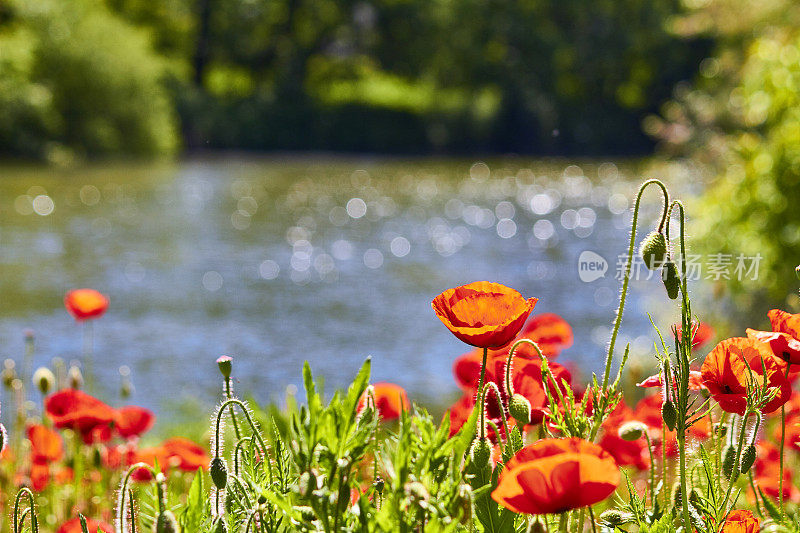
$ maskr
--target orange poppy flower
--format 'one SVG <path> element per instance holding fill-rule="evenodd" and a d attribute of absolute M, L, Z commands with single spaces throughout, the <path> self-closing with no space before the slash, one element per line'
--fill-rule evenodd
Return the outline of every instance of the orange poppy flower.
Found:
<path fill-rule="evenodd" d="M 760 525 L 760 520 L 754 516 L 752 512 L 748 510 L 734 510 L 729 513 L 725 523 L 722 529 L 722 533 L 758 533 Z"/>
<path fill-rule="evenodd" d="M 152 428 L 155 421 L 155 416 L 150 410 L 136 406 L 126 406 L 117 410 L 116 428 L 121 437 L 125 439 L 140 436 Z"/>
<path fill-rule="evenodd" d="M 704 383 L 714 398 L 725 411 L 743 415 L 746 409 L 746 385 L 752 369 L 753 377 L 759 379 L 766 373 L 768 387 L 779 387 L 779 392 L 763 409 L 764 413 L 772 412 L 788 401 L 791 394 L 791 386 L 782 373 L 779 360 L 768 350 L 764 344 L 752 339 L 739 337 L 724 340 L 717 344 L 704 361 L 701 371 Z"/>
<path fill-rule="evenodd" d="M 498 486 L 492 493 L 492 498 L 500 504 L 516 513 L 537 514 L 561 513 L 570 510 L 595 504 L 609 497 L 616 490 L 620 480 L 619 468 L 611 455 L 596 444 L 577 438 L 544 439 L 523 448 L 508 461 L 498 479 Z"/>
<path fill-rule="evenodd" d="M 408 397 L 405 390 L 397 384 L 382 382 L 373 385 L 376 407 L 379 417 L 384 420 L 393 420 L 399 418 L 401 412 L 408 410 L 409 404 Z M 365 393 L 360 399 L 357 409 L 358 413 L 365 407 L 367 398 Z"/>
<path fill-rule="evenodd" d="M 32 489 L 39 492 L 46 488 L 50 480 L 50 464 L 58 461 L 63 458 L 63 444 L 60 435 L 54 431 L 42 425 L 32 425 L 27 428 L 27 435 L 31 445 L 31 467 L 30 476 Z"/>
<path fill-rule="evenodd" d="M 34 461 L 51 462 L 56 462 L 63 458 L 63 443 L 60 435 L 56 432 L 42 425 L 32 425 L 27 428 L 27 434 L 28 438 L 31 443 L 31 455 Z"/>
<path fill-rule="evenodd" d="M 538 344 L 544 355 L 553 358 L 558 356 L 561 351 L 570 347 L 573 343 L 573 332 L 571 326 L 561 317 L 554 313 L 543 313 L 531 317 L 525 326 L 518 338 L 527 338 L 532 340 Z M 526 349 L 534 351 L 529 345 L 521 345 L 518 349 L 518 354 L 520 350 Z"/>
<path fill-rule="evenodd" d="M 93 519 L 87 518 L 86 521 L 89 532 L 94 533 L 99 530 L 105 533 L 114 533 L 114 528 L 110 525 Z M 81 523 L 79 518 L 73 518 L 63 524 L 57 531 L 57 533 L 81 533 L 82 531 Z"/>
<path fill-rule="evenodd" d="M 437 316 L 454 335 L 465 343 L 481 348 L 494 348 L 504 346 L 516 337 L 537 302 L 537 298 L 525 299 L 516 291 L 501 284 L 481 281 L 444 291 L 432 301 L 432 306 Z"/>
<path fill-rule="evenodd" d="M 111 438 L 111 424 L 118 418 L 115 410 L 98 399 L 76 389 L 64 389 L 47 397 L 45 401 L 45 412 L 56 428 L 69 428 L 79 433 L 87 444 L 94 442 L 104 442 Z"/>
<path fill-rule="evenodd" d="M 80 321 L 100 317 L 108 308 L 109 302 L 106 296 L 99 292 L 93 289 L 78 289 L 67 292 L 64 301 L 66 309 L 76 320 Z"/>

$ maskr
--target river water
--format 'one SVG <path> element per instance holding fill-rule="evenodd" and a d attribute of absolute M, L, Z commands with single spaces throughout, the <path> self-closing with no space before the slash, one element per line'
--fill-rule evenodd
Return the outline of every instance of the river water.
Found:
<path fill-rule="evenodd" d="M 48 364 L 53 357 L 80 361 L 82 348 L 81 328 L 67 315 L 61 300 L 68 289 L 87 286 L 105 292 L 112 302 L 106 315 L 94 323 L 96 390 L 106 401 L 119 406 L 120 366 L 130 367 L 135 391 L 130 401 L 149 406 L 168 418 L 185 405 L 212 405 L 220 391 L 216 357 L 233 355 L 237 389 L 261 401 L 278 400 L 301 383 L 301 362 L 307 359 L 329 388 L 345 386 L 368 354 L 372 356 L 374 381 L 391 380 L 407 388 L 412 399 L 441 407 L 457 395 L 451 372 L 452 360 L 468 348 L 452 336 L 433 314 L 429 301 L 442 290 L 476 280 L 498 281 L 539 299 L 535 312 L 556 312 L 568 320 L 575 330 L 575 344 L 561 358 L 584 375 L 601 367 L 619 288 L 617 258 L 627 247 L 632 197 L 639 180 L 636 163 L 505 160 L 398 160 L 319 157 L 217 158 L 162 164 L 119 164 L 67 169 L 5 167 L 0 185 L 0 355 L 21 361 L 24 329 L 33 328 L 36 338 L 35 366 Z M 667 301 L 657 280 L 635 282 L 621 339 L 642 353 L 652 347 L 653 335 L 646 311 Z M 605 277 L 587 283 L 579 278 L 578 256 L 590 249 L 609 263 Z M 657 200 L 651 200 L 643 215 L 648 226 L 656 215 Z"/>

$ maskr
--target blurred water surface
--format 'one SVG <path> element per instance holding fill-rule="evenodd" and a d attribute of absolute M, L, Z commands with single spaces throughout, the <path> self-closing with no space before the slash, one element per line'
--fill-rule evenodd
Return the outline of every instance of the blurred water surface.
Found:
<path fill-rule="evenodd" d="M 450 369 L 454 358 L 467 349 L 446 330 L 430 309 L 430 299 L 446 288 L 477 280 L 497 281 L 540 299 L 535 312 L 558 312 L 575 327 L 575 344 L 561 358 L 584 375 L 601 368 L 618 292 L 617 257 L 627 248 L 632 196 L 640 180 L 635 163 L 509 160 L 388 160 L 278 157 L 265 159 L 227 157 L 158 165 L 119 164 L 78 169 L 6 168 L 0 181 L 0 355 L 20 361 L 25 327 L 36 331 L 36 366 L 46 364 L 55 356 L 78 361 L 81 356 L 81 330 L 62 307 L 63 294 L 72 287 L 93 287 L 109 295 L 111 308 L 95 325 L 96 367 L 99 394 L 118 406 L 119 366 L 132 368 L 134 401 L 167 415 L 180 402 L 214 403 L 220 388 L 215 358 L 224 354 L 235 357 L 236 387 L 262 401 L 282 398 L 288 388 L 301 386 L 301 361 L 310 360 L 314 372 L 325 377 L 328 388 L 346 385 L 367 355 L 373 355 L 373 380 L 390 380 L 405 386 L 413 399 L 444 406 L 457 394 Z M 643 352 L 652 346 L 652 333 L 644 306 L 667 301 L 658 281 L 635 283 L 621 339 Z M 605 277 L 587 284 L 578 278 L 578 257 L 585 249 L 597 252 L 610 263 Z M 659 201 L 650 197 L 643 219 L 649 231 Z"/>

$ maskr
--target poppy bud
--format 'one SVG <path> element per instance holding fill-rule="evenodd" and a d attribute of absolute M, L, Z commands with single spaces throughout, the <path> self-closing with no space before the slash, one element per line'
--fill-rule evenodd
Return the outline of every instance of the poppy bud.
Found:
<path fill-rule="evenodd" d="M 531 421 L 531 406 L 529 401 L 525 397 L 518 393 L 515 393 L 509 402 L 509 406 L 508 407 L 510 415 L 519 422 L 523 424 L 529 424 Z"/>
<path fill-rule="evenodd" d="M 674 405 L 672 401 L 668 399 L 662 405 L 662 418 L 669 430 L 672 431 L 675 429 L 677 418 L 677 413 Z"/>
<path fill-rule="evenodd" d="M 723 457 L 722 468 L 723 472 L 726 478 L 730 479 L 732 477 L 735 464 L 736 460 L 736 455 L 737 451 L 735 445 L 729 444 L 723 449 L 722 456 Z"/>
<path fill-rule="evenodd" d="M 74 365 L 69 368 L 68 375 L 70 387 L 74 389 L 80 389 L 83 384 L 83 377 L 80 368 Z"/>
<path fill-rule="evenodd" d="M 307 506 L 295 506 L 293 510 L 299 511 L 301 516 L 305 521 L 310 522 L 315 521 L 316 517 L 315 511 L 311 507 Z"/>
<path fill-rule="evenodd" d="M 47 395 L 55 386 L 55 377 L 52 371 L 45 367 L 39 367 L 34 373 L 32 379 L 34 386 L 36 386 L 42 395 Z"/>
<path fill-rule="evenodd" d="M 385 481 L 380 477 L 378 477 L 375 481 L 373 485 L 375 489 L 378 494 L 382 494 L 385 485 Z"/>
<path fill-rule="evenodd" d="M 630 521 L 632 517 L 628 514 L 616 509 L 608 509 L 599 515 L 599 522 L 602 524 L 612 528 Z"/>
<path fill-rule="evenodd" d="M 751 443 L 745 450 L 742 455 L 740 468 L 740 472 L 744 474 L 748 472 L 753 465 L 755 461 L 756 457 L 756 447 Z"/>
<path fill-rule="evenodd" d="M 663 265 L 667 258 L 667 244 L 664 235 L 658 231 L 654 231 L 647 235 L 642 241 L 640 245 L 640 255 L 646 265 L 650 270 L 654 270 Z"/>
<path fill-rule="evenodd" d="M 714 428 L 715 432 L 715 434 L 720 438 L 724 438 L 727 433 L 728 428 L 726 424 L 721 423 L 717 423 Z"/>
<path fill-rule="evenodd" d="M 212 458 L 209 468 L 210 475 L 214 484 L 217 489 L 221 490 L 225 488 L 227 481 L 227 467 L 223 458 L 219 456 Z"/>
<path fill-rule="evenodd" d="M 3 424 L 0 423 L 0 452 L 4 451 L 5 448 L 7 444 L 7 432 Z"/>
<path fill-rule="evenodd" d="M 488 438 L 476 438 L 473 443 L 470 449 L 470 457 L 473 463 L 474 463 L 479 467 L 489 466 L 491 457 L 491 443 Z"/>
<path fill-rule="evenodd" d="M 11 359 L 6 359 L 4 362 L 4 367 L 2 371 L 2 377 L 3 383 L 6 388 L 10 389 L 14 380 L 17 376 L 16 377 L 15 362 Z"/>
<path fill-rule="evenodd" d="M 634 441 L 641 438 L 646 430 L 646 426 L 642 423 L 638 421 L 630 421 L 621 425 L 618 431 L 618 436 L 626 441 Z"/>
<path fill-rule="evenodd" d="M 229 356 L 220 356 L 216 361 L 218 365 L 220 371 L 224 378 L 226 379 L 230 378 L 232 371 L 232 358 Z"/>
<path fill-rule="evenodd" d="M 663 282 L 669 298 L 673 300 L 678 297 L 679 289 L 679 280 L 677 268 L 672 261 L 667 261 L 664 266 L 662 276 Z"/>
<path fill-rule="evenodd" d="M 800 265 L 798 265 L 795 269 L 795 273 L 797 278 L 800 279 Z"/>
<path fill-rule="evenodd" d="M 179 533 L 180 529 L 176 518 L 173 512 L 169 510 L 164 510 L 159 513 L 156 524 L 155 533 Z"/>

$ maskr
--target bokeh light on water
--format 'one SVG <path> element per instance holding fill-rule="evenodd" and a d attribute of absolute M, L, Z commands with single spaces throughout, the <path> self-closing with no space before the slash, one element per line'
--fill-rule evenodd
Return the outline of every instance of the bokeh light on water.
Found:
<path fill-rule="evenodd" d="M 467 349 L 435 319 L 429 300 L 445 288 L 480 279 L 502 282 L 540 300 L 535 312 L 558 312 L 574 326 L 577 342 L 561 358 L 584 373 L 600 368 L 617 297 L 616 261 L 627 245 L 631 197 L 640 181 L 633 168 L 606 162 L 577 165 L 526 161 L 443 161 L 253 160 L 223 159 L 151 167 L 123 166 L 66 171 L 21 169 L 7 172 L 0 186 L 0 240 L 2 251 L 0 344 L 3 357 L 21 358 L 24 327 L 36 330 L 38 366 L 57 356 L 69 360 L 81 358 L 81 332 L 62 308 L 63 294 L 70 288 L 90 286 L 110 295 L 111 309 L 96 325 L 96 371 L 103 396 L 117 398 L 120 366 L 130 365 L 136 402 L 162 411 L 166 404 L 189 396 L 211 404 L 220 387 L 214 359 L 223 353 L 234 356 L 238 388 L 262 400 L 281 398 L 287 386 L 301 384 L 301 362 L 307 358 L 330 387 L 346 385 L 366 355 L 374 356 L 374 379 L 399 382 L 417 399 L 444 406 L 456 392 L 450 369 L 453 359 Z M 644 352 L 653 344 L 642 297 L 666 301 L 656 280 L 636 283 L 621 340 Z M 583 250 L 597 251 L 610 263 L 606 277 L 588 284 L 578 280 L 577 259 Z M 659 206 L 651 200 L 643 215 L 648 229 Z"/>

